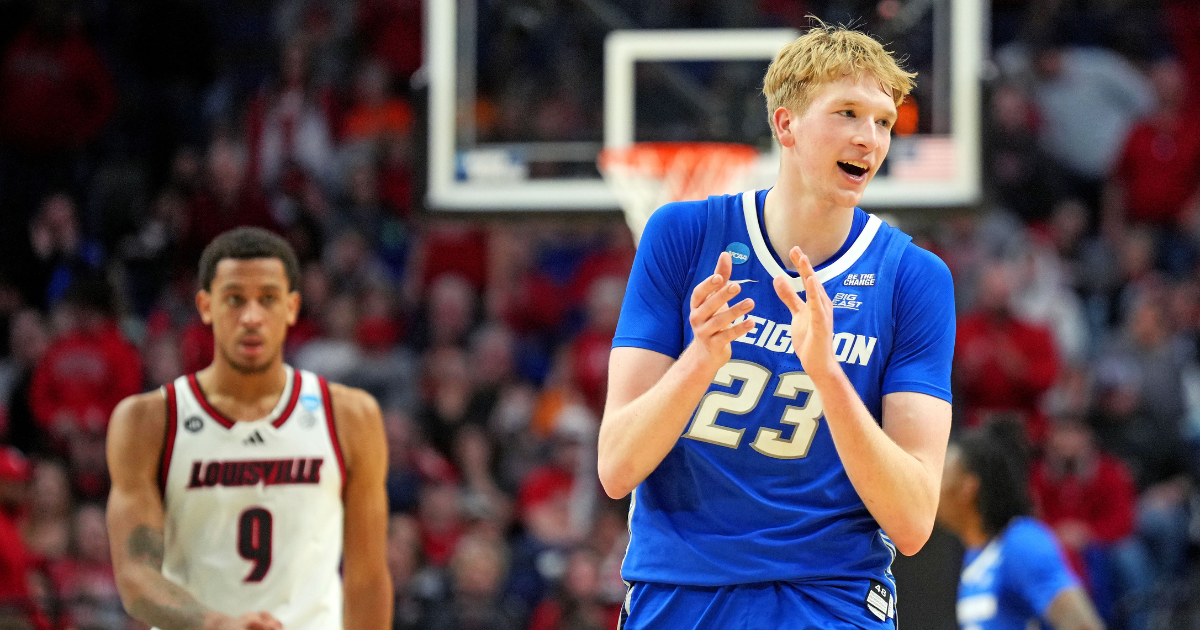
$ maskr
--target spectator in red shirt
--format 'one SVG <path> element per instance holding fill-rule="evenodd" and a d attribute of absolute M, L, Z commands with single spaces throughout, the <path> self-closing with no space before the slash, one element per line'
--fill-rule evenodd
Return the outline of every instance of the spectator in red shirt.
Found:
<path fill-rule="evenodd" d="M 421 537 L 422 555 L 431 566 L 444 568 L 450 561 L 460 540 L 466 530 L 466 524 L 462 510 L 460 490 L 454 483 L 444 481 L 425 485 L 421 490 L 417 516 Z"/>
<path fill-rule="evenodd" d="M 288 196 L 297 197 L 309 182 L 332 190 L 334 177 L 333 100 L 330 90 L 316 84 L 311 50 L 304 39 L 297 37 L 287 42 L 281 50 L 279 75 L 275 82 L 264 86 L 251 103 L 247 115 L 247 135 L 250 145 L 252 179 L 269 191 L 279 191 Z"/>
<path fill-rule="evenodd" d="M 51 563 L 65 559 L 70 549 L 73 502 L 68 471 L 63 463 L 50 459 L 38 459 L 33 467 L 29 492 L 21 518 L 20 527 L 27 549 L 39 563 Z"/>
<path fill-rule="evenodd" d="M 561 566 L 569 551 L 584 541 L 591 529 L 600 497 L 598 482 L 592 471 L 596 465 L 594 442 L 597 428 L 597 420 L 583 405 L 567 404 L 555 413 L 553 433 L 549 437 L 550 457 L 546 463 L 532 470 L 521 482 L 517 495 L 517 512 L 524 531 L 515 543 L 510 589 L 514 596 L 522 601 L 531 610 L 547 595 L 558 573 L 548 567 Z"/>
<path fill-rule="evenodd" d="M 422 64 L 422 2 L 418 0 L 366 0 L 359 5 L 358 18 L 358 30 L 367 50 L 386 64 L 392 75 L 405 82 Z"/>
<path fill-rule="evenodd" d="M 1050 429 L 1043 458 L 1031 471 L 1031 493 L 1041 519 L 1055 531 L 1076 574 L 1083 577 L 1103 616 L 1113 600 L 1109 564 L 1111 551 L 1133 532 L 1137 494 L 1131 473 L 1121 460 L 1097 448 L 1091 429 L 1078 418 L 1058 418 Z"/>
<path fill-rule="evenodd" d="M 599 236 L 602 240 L 598 248 L 592 253 L 582 260 L 571 282 L 571 300 L 576 304 L 585 302 L 592 285 L 598 278 L 605 276 L 618 276 L 628 279 L 636 251 L 629 230 L 623 222 L 602 228 Z"/>
<path fill-rule="evenodd" d="M 60 313 L 69 324 L 51 345 L 34 369 L 30 391 L 30 405 L 36 423 L 55 440 L 54 449 L 67 457 L 77 490 L 85 497 L 101 499 L 108 490 L 104 443 L 109 417 L 116 404 L 123 398 L 140 392 L 143 384 L 142 362 L 139 352 L 124 336 L 113 317 L 111 292 L 102 278 L 82 277 L 68 290 Z"/>
<path fill-rule="evenodd" d="M 1192 0 L 1167 0 L 1163 3 L 1164 23 L 1171 35 L 1171 42 L 1185 68 L 1188 86 L 1186 102 L 1200 109 L 1200 5 Z"/>
<path fill-rule="evenodd" d="M 1184 70 L 1179 61 L 1168 59 L 1155 64 L 1151 75 L 1159 101 L 1159 107 L 1153 114 L 1138 122 L 1127 137 L 1114 179 L 1110 184 L 1105 199 L 1105 209 L 1108 231 L 1117 234 L 1126 222 L 1153 227 L 1159 251 L 1159 266 L 1177 276 L 1184 276 L 1191 271 L 1200 253 L 1192 236 L 1200 223 L 1200 124 L 1195 121 L 1196 107 L 1185 100 L 1187 88 Z"/>
<path fill-rule="evenodd" d="M 954 375 L 966 408 L 968 426 L 975 426 L 998 415 L 1015 416 L 1023 421 L 1030 444 L 1041 445 L 1046 433 L 1046 421 L 1038 407 L 1042 396 L 1054 382 L 1058 371 L 1058 357 L 1051 332 L 1045 328 L 1021 321 L 1014 316 L 1011 307 L 1013 280 L 1011 268 L 1001 262 L 993 262 L 985 267 L 981 275 L 978 304 L 975 310 L 959 319 L 954 357 Z"/>
<path fill-rule="evenodd" d="M 502 541 L 474 532 L 462 537 L 453 552 L 449 566 L 450 596 L 430 606 L 426 618 L 420 626 L 429 630 L 518 630 L 524 626 L 520 621 L 522 611 L 518 603 L 505 595 L 504 586 L 508 570 L 507 551 Z"/>
<path fill-rule="evenodd" d="M 0 136 L 10 144 L 28 153 L 48 154 L 86 145 L 98 135 L 115 108 L 116 92 L 111 78 L 99 54 L 56 3 L 42 2 L 30 25 L 19 33 L 0 61 Z"/>
<path fill-rule="evenodd" d="M 50 571 L 57 592 L 64 605 L 67 617 L 76 628 L 129 628 L 130 621 L 123 609 L 111 562 L 104 508 L 96 504 L 89 504 L 81 507 L 74 515 L 72 526 L 72 551 L 68 558 L 52 565 Z"/>
<path fill-rule="evenodd" d="M 415 240 L 408 267 L 405 291 L 407 300 L 414 303 L 434 285 L 440 277 L 450 274 L 460 276 L 477 291 L 488 289 L 489 272 L 496 273 L 489 250 L 489 235 L 486 229 L 478 225 L 465 222 L 440 220 L 422 226 Z"/>
<path fill-rule="evenodd" d="M 11 446 L 0 447 L 0 626 L 6 627 L 10 621 L 18 627 L 31 621 L 36 630 L 48 630 L 50 626 L 44 616 L 35 605 L 29 589 L 29 577 L 34 568 L 34 561 L 21 536 L 17 522 L 23 509 L 27 485 L 31 477 L 31 465 L 19 451 Z"/>
<path fill-rule="evenodd" d="M 534 610 L 529 625 L 529 630 L 596 630 L 618 627 L 621 608 L 620 603 L 610 604 L 602 601 L 600 585 L 600 557 L 593 549 L 579 548 L 570 554 L 559 588 L 553 596 L 543 600 Z"/>
<path fill-rule="evenodd" d="M 1195 224 L 1200 213 L 1200 124 L 1185 111 L 1185 77 L 1182 65 L 1174 59 L 1166 59 L 1155 64 L 1150 75 L 1158 100 L 1158 110 L 1135 124 L 1126 139 L 1113 180 L 1106 195 L 1106 220 L 1115 223 L 1108 228 L 1113 231 L 1125 223 L 1144 224 L 1169 232 Z M 1164 253 L 1178 248 L 1163 248 Z"/>
<path fill-rule="evenodd" d="M 568 352 L 569 367 L 574 387 L 582 394 L 587 404 L 597 416 L 602 416 L 607 390 L 608 360 L 625 290 L 625 280 L 617 276 L 601 276 L 593 282 L 588 292 L 586 306 L 587 321 L 584 328 L 571 343 Z"/>

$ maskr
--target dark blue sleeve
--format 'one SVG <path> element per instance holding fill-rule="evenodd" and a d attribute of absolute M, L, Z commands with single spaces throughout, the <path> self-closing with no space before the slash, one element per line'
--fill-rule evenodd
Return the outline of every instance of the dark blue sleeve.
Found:
<path fill-rule="evenodd" d="M 1078 581 L 1067 566 L 1062 551 L 1052 532 L 1045 525 L 1031 519 L 1022 519 L 1013 524 L 1005 535 L 1003 577 L 1006 588 L 1014 592 L 1024 601 L 1043 619 L 1051 603 L 1065 589 L 1079 585 Z"/>
<path fill-rule="evenodd" d="M 686 286 L 690 270 L 700 253 L 707 216 L 707 201 L 689 201 L 664 205 L 652 214 L 643 231 L 634 261 L 612 347 L 635 347 L 647 349 L 677 358 L 683 350 L 685 320 L 682 307 L 685 300 L 689 299 L 692 287 Z"/>
<path fill-rule="evenodd" d="M 901 256 L 893 301 L 893 316 L 895 324 L 895 336 L 890 358 L 883 378 L 882 395 L 897 392 L 919 392 L 951 402 L 950 380 L 956 329 L 956 321 L 952 278 L 948 268 L 942 260 L 930 252 L 910 243 Z"/>

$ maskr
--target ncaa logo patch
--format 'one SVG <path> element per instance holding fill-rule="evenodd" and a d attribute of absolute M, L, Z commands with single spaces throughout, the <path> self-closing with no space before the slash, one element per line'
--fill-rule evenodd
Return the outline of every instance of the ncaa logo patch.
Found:
<path fill-rule="evenodd" d="M 319 397 L 312 394 L 306 394 L 300 397 L 300 401 L 303 406 L 310 411 L 316 411 L 321 405 Z"/>
<path fill-rule="evenodd" d="M 183 424 L 184 428 L 190 432 L 195 433 L 200 431 L 203 427 L 203 421 L 200 417 L 192 416 L 185 420 Z"/>
<path fill-rule="evenodd" d="M 750 249 L 746 244 L 739 242 L 733 242 L 728 245 L 726 251 L 731 255 L 733 264 L 741 264 L 749 261 L 750 254 Z"/>

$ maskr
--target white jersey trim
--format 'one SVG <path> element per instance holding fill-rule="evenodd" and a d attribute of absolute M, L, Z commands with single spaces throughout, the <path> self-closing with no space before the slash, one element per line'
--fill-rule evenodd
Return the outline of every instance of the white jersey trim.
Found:
<path fill-rule="evenodd" d="M 743 193 L 742 204 L 747 229 L 757 260 L 772 277 L 785 276 L 795 291 L 800 292 L 805 291 L 803 280 L 787 273 L 778 263 L 766 243 L 758 219 L 756 191 L 752 190 Z M 881 219 L 871 214 L 863 230 L 848 250 L 839 258 L 831 264 L 816 272 L 817 280 L 823 283 L 842 274 L 861 257 L 873 240 L 882 225 Z"/>

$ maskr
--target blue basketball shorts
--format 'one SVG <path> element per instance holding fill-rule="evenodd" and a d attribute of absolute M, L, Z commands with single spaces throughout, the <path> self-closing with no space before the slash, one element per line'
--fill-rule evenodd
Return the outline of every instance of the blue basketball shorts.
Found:
<path fill-rule="evenodd" d="M 773 582 L 711 587 L 636 582 L 630 585 L 618 630 L 876 630 L 896 630 L 894 617 L 879 621 L 863 611 L 844 610 L 836 616 L 831 608 L 814 598 L 813 587 L 797 582 Z"/>

